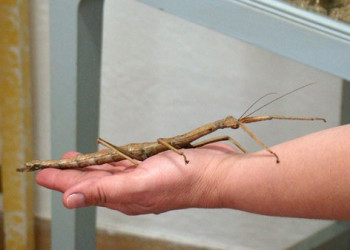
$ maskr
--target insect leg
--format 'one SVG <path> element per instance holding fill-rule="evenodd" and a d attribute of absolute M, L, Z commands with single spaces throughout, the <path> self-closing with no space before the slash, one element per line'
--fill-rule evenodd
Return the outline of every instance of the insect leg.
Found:
<path fill-rule="evenodd" d="M 253 139 L 259 144 L 266 150 L 270 153 L 275 156 L 276 160 L 276 163 L 279 163 L 280 161 L 278 155 L 275 153 L 266 145 L 256 136 L 243 124 L 240 121 L 239 123 L 240 127 Z"/>
<path fill-rule="evenodd" d="M 180 155 L 182 155 L 186 164 L 190 163 L 189 162 L 186 157 L 184 153 L 180 150 L 177 149 L 171 145 L 163 139 L 160 138 L 158 139 L 157 140 L 158 143 L 163 145 L 166 146 L 166 147 Z"/>
<path fill-rule="evenodd" d="M 217 137 L 216 137 L 204 140 L 197 143 L 192 144 L 194 148 L 195 147 L 200 147 L 210 143 L 214 143 L 215 142 L 229 140 L 231 142 L 244 153 L 247 153 L 247 151 L 235 140 L 231 137 L 229 136 L 219 136 Z"/>
<path fill-rule="evenodd" d="M 269 116 L 264 116 L 246 117 L 242 118 L 239 120 L 240 124 L 243 123 L 249 123 L 263 121 L 276 119 L 283 120 L 297 120 L 310 121 L 319 120 L 325 122 L 326 122 L 326 119 L 317 117 L 302 117 L 284 116 L 273 115 Z"/>
<path fill-rule="evenodd" d="M 125 153 L 121 152 L 125 150 L 123 150 L 117 146 L 114 145 L 100 138 L 99 139 L 98 137 L 97 142 L 100 144 L 116 152 L 122 156 L 126 159 L 133 163 L 136 166 L 139 164 L 135 161 L 129 156 Z"/>

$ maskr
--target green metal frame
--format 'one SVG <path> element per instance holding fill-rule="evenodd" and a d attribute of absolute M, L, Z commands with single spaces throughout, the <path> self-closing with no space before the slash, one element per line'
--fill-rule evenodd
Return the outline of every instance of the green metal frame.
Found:
<path fill-rule="evenodd" d="M 86 153 L 96 151 L 96 139 L 98 135 L 100 79 L 102 33 L 103 7 L 103 0 L 50 0 L 51 69 L 51 126 L 52 158 L 59 158 L 68 150 L 74 150 Z M 52 250 L 89 249 L 95 249 L 95 231 L 96 209 L 93 207 L 69 210 L 62 205 L 62 193 L 52 192 Z"/>
<path fill-rule="evenodd" d="M 139 0 L 139 1 L 153 6 L 159 9 L 170 13 L 200 25 L 241 40 L 313 67 L 317 68 L 345 79 L 350 80 L 350 26 L 340 22 L 335 21 L 323 16 L 288 5 L 281 1 L 253 0 L 180 0 L 175 1 L 169 0 Z"/>

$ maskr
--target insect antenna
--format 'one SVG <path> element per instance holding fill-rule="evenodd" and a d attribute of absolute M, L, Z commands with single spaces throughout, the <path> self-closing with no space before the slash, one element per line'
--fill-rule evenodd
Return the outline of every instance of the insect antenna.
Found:
<path fill-rule="evenodd" d="M 245 115 L 247 112 L 253 105 L 266 96 L 273 93 L 266 94 L 265 96 L 264 96 L 260 98 L 256 101 L 248 108 L 246 112 L 244 112 L 240 119 L 244 117 L 242 116 L 246 117 L 250 116 L 260 110 L 274 102 L 283 98 L 284 97 L 289 95 L 304 88 L 309 86 L 313 84 L 315 84 L 315 82 L 314 82 L 302 86 L 284 94 L 268 102 L 262 106 L 257 109 L 246 115 Z"/>
<path fill-rule="evenodd" d="M 269 92 L 271 93 L 268 93 L 262 96 L 251 104 L 239 118 L 238 120 L 239 120 L 244 117 L 245 114 L 256 104 L 261 100 L 266 97 L 270 95 L 276 94 L 278 93 L 273 92 Z"/>

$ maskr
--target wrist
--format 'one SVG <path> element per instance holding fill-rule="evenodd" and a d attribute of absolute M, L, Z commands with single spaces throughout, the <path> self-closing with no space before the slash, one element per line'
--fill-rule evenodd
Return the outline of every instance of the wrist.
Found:
<path fill-rule="evenodd" d="M 203 196 L 199 197 L 200 207 L 211 208 L 233 208 L 232 203 L 234 196 L 233 189 L 234 191 L 235 174 L 233 170 L 239 165 L 243 154 L 230 154 L 232 155 L 226 156 L 219 160 L 211 163 L 206 171 L 205 178 L 203 178 L 203 184 L 202 195 Z"/>
<path fill-rule="evenodd" d="M 223 179 L 222 188 L 222 208 L 228 208 L 242 210 L 249 212 L 261 212 L 262 207 L 258 207 L 253 204 L 263 204 L 271 198 L 270 186 L 273 182 L 271 179 L 274 171 L 271 168 L 279 167 L 274 157 L 270 157 L 266 151 L 261 151 L 254 153 L 242 154 L 238 156 L 234 156 L 225 163 L 225 167 L 227 171 Z"/>

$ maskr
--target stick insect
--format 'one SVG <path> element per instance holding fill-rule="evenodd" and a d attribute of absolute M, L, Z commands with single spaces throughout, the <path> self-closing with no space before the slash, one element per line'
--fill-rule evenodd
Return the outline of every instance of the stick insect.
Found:
<path fill-rule="evenodd" d="M 251 115 L 272 103 L 288 95 L 312 84 L 310 83 L 282 95 L 268 102 L 259 108 L 247 114 L 250 109 L 259 101 L 268 95 L 276 93 L 269 93 L 260 98 L 251 105 L 238 119 L 231 116 L 206 124 L 184 134 L 168 138 L 160 138 L 155 142 L 133 143 L 122 146 L 116 146 L 100 138 L 96 141 L 109 149 L 92 153 L 79 155 L 72 158 L 57 160 L 35 160 L 26 163 L 24 168 L 17 169 L 18 172 L 28 172 L 47 168 L 70 169 L 78 169 L 93 165 L 99 165 L 112 162 L 115 162 L 127 159 L 135 165 L 139 164 L 134 160 L 142 161 L 154 155 L 167 150 L 171 150 L 183 157 L 185 164 L 189 163 L 189 161 L 184 153 L 181 149 L 200 147 L 210 143 L 227 140 L 231 142 L 244 153 L 248 152 L 235 140 L 229 136 L 221 136 L 212 138 L 196 143 L 193 142 L 206 135 L 210 134 L 219 129 L 229 128 L 234 129 L 241 128 L 254 140 L 259 144 L 276 159 L 276 163 L 280 162 L 279 156 L 274 152 L 260 139 L 251 132 L 244 124 L 275 119 L 286 120 L 298 120 L 311 121 L 318 120 L 326 122 L 325 118 L 311 117 L 300 117 L 272 115 L 266 116 L 251 116 Z"/>

